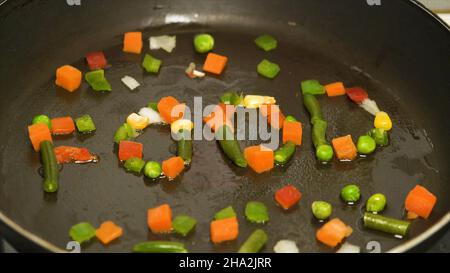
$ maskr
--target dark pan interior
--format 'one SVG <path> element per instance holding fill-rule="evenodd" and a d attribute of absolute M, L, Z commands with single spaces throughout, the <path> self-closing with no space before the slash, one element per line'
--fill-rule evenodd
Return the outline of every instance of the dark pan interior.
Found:
<path fill-rule="evenodd" d="M 0 83 L 1 89 L 0 114 L 0 211 L 26 229 L 61 248 L 69 241 L 68 230 L 75 223 L 88 220 L 95 226 L 106 220 L 112 220 L 124 228 L 124 237 L 106 247 L 95 241 L 83 247 L 83 251 L 130 251 L 134 243 L 157 239 L 181 241 L 193 252 L 234 252 L 255 228 L 262 227 L 270 236 L 264 251 L 272 251 L 273 245 L 280 239 L 294 239 L 302 252 L 330 252 L 315 240 L 315 231 L 320 225 L 310 214 L 310 204 L 316 200 L 326 200 L 334 205 L 333 216 L 339 217 L 355 229 L 348 241 L 364 248 L 368 241 L 379 241 L 384 252 L 427 230 L 449 211 L 448 160 L 449 113 L 450 33 L 433 18 L 408 1 L 384 1 L 380 7 L 368 6 L 365 1 L 222 1 L 82 1 L 80 7 L 69 6 L 63 1 L 17 1 L 0 7 Z M 172 95 L 192 106 L 194 96 L 202 96 L 204 103 L 215 103 L 223 92 L 230 90 L 275 96 L 284 112 L 299 117 L 305 126 L 303 144 L 288 167 L 274 169 L 269 175 L 260 175 L 234 167 L 221 153 L 215 142 L 195 141 L 193 166 L 174 181 L 153 182 L 127 173 L 119 166 L 111 136 L 128 114 L 163 96 Z M 366 87 L 382 109 L 390 113 L 395 126 L 390 136 L 391 144 L 367 158 L 350 163 L 333 162 L 330 166 L 320 166 L 315 162 L 310 136 L 311 130 L 301 97 L 299 82 L 311 78 L 326 82 L 340 80 L 349 85 Z M 56 137 L 56 145 L 85 146 L 101 156 L 99 164 L 65 165 L 61 173 L 60 190 L 56 195 L 42 194 L 39 155 L 33 152 L 27 139 L 26 128 L 33 116 L 40 113 L 55 116 L 90 114 L 96 122 L 97 132 L 91 136 Z M 361 225 L 363 202 L 349 208 L 339 200 L 340 187 L 349 183 L 360 184 L 363 200 L 380 191 L 388 197 L 388 206 L 384 215 L 403 218 L 403 201 L 408 191 L 416 184 L 422 184 L 439 197 L 431 219 L 415 221 L 409 237 L 402 240 L 363 229 Z M 54 68 L 69 63 L 87 72 L 83 56 L 93 50 L 104 50 L 111 67 L 105 72 L 114 89 L 110 94 L 95 94 L 85 82 L 76 93 L 68 93 L 54 86 Z M 158 76 L 145 75 L 140 65 L 141 57 L 121 52 L 122 33 L 136 29 L 144 31 L 144 49 L 148 52 L 147 36 L 161 34 L 177 34 L 177 47 L 173 53 L 151 52 L 154 56 L 163 60 L 163 67 Z M 320 101 L 329 124 L 328 139 L 351 133 L 355 138 L 372 128 L 373 117 L 343 97 L 331 99 L 323 96 Z M 183 73 L 189 62 L 203 63 L 204 56 L 193 52 L 192 37 L 197 32 L 210 32 L 216 37 L 216 51 L 230 57 L 223 77 L 208 77 L 203 80 L 190 80 Z M 159 236 L 149 233 L 146 224 L 146 210 L 162 203 L 170 203 L 174 214 L 189 214 L 200 220 L 195 232 L 184 239 L 174 235 Z M 211 245 L 209 238 L 209 223 L 216 211 L 231 204 L 239 214 L 240 234 L 238 241 L 218 246 Z M 144 158 L 160 161 L 172 155 L 174 148 L 167 127 L 150 127 L 137 141 L 144 143 Z M 288 183 L 297 186 L 304 194 L 299 206 L 285 214 L 273 201 L 274 191 Z M 269 207 L 271 221 L 263 226 L 247 223 L 243 214 L 245 203 L 252 200 L 262 201 Z M 280 63 L 282 71 L 276 79 L 268 80 L 256 75 L 255 66 L 264 58 Z M 279 39 L 279 49 L 266 54 L 254 47 L 253 38 L 261 33 L 270 33 Z M 131 93 L 119 80 L 125 75 L 131 75 L 144 85 Z M 252 143 L 242 142 L 243 147 Z"/>

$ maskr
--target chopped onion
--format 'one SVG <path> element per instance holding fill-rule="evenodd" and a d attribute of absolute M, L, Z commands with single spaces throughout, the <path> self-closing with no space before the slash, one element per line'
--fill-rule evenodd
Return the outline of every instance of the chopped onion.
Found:
<path fill-rule="evenodd" d="M 192 74 L 196 77 L 202 78 L 205 77 L 206 74 L 203 72 L 197 70 L 193 70 Z"/>
<path fill-rule="evenodd" d="M 375 101 L 370 99 L 364 99 L 359 105 L 364 109 L 371 114 L 375 116 L 376 114 L 380 112 L 380 110 L 377 105 Z"/>
<path fill-rule="evenodd" d="M 165 35 L 161 36 L 153 36 L 149 38 L 150 48 L 152 50 L 162 49 L 169 53 L 173 52 L 172 51 L 176 46 L 176 36 L 172 36 Z"/>
<path fill-rule="evenodd" d="M 349 243 L 344 243 L 339 249 L 336 253 L 360 253 L 360 247 L 355 245 L 353 245 Z"/>
<path fill-rule="evenodd" d="M 144 107 L 140 109 L 138 113 L 140 116 L 147 117 L 149 120 L 149 124 L 162 123 L 162 120 L 159 114 L 159 113 L 152 109 L 147 107 Z"/>
<path fill-rule="evenodd" d="M 125 76 L 120 80 L 131 90 L 133 90 L 140 86 L 139 82 L 133 78 L 129 76 Z"/>
<path fill-rule="evenodd" d="M 187 68 L 186 67 L 185 73 L 189 76 L 187 77 L 194 78 L 201 78 L 205 77 L 206 74 L 203 72 L 196 70 L 195 71 L 196 66 L 195 63 L 191 62 Z"/>
<path fill-rule="evenodd" d="M 295 242 L 291 240 L 281 240 L 277 242 L 274 247 L 274 252 L 277 253 L 299 253 L 299 250 Z"/>

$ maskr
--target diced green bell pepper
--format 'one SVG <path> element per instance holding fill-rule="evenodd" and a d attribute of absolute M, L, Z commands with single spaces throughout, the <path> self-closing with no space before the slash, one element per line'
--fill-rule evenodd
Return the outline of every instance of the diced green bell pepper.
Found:
<path fill-rule="evenodd" d="M 269 221 L 269 217 L 267 208 L 266 207 L 262 202 L 252 201 L 253 202 L 248 202 L 245 209 L 245 214 L 247 218 L 250 222 L 259 223 L 264 223 L 268 221 Z"/>
<path fill-rule="evenodd" d="M 174 220 L 172 225 L 175 232 L 183 236 L 185 236 L 194 229 L 198 221 L 194 218 L 186 215 L 178 215 Z"/>
<path fill-rule="evenodd" d="M 276 77 L 280 71 L 280 68 L 278 64 L 274 63 L 271 62 L 265 59 L 259 63 L 257 67 L 257 72 L 261 75 L 270 79 L 272 79 Z"/>
<path fill-rule="evenodd" d="M 96 127 L 91 116 L 87 114 L 75 119 L 75 123 L 78 131 L 82 133 L 88 133 L 92 132 L 96 130 Z"/>
<path fill-rule="evenodd" d="M 143 68 L 149 73 L 153 73 L 154 74 L 158 73 L 162 62 L 161 60 L 155 58 L 148 54 L 146 54 L 142 63 Z"/>
<path fill-rule="evenodd" d="M 303 94 L 317 95 L 324 94 L 326 92 L 324 87 L 316 80 L 307 80 L 301 82 L 301 89 Z"/>
<path fill-rule="evenodd" d="M 96 229 L 89 223 L 85 222 L 81 222 L 71 227 L 69 234 L 71 238 L 81 244 L 88 241 L 94 237 L 95 237 Z"/>
<path fill-rule="evenodd" d="M 105 71 L 101 69 L 85 73 L 85 78 L 88 83 L 94 91 L 111 91 L 112 89 L 110 84 L 105 77 L 104 72 Z"/>
<path fill-rule="evenodd" d="M 132 158 L 130 158 L 125 161 L 124 166 L 127 171 L 137 173 L 135 174 L 140 174 L 145 164 L 145 161 L 140 158 L 134 157 Z"/>
<path fill-rule="evenodd" d="M 234 210 L 231 206 L 229 206 L 225 208 L 216 213 L 214 217 L 215 220 L 220 220 L 229 218 L 236 217 L 236 214 Z"/>
<path fill-rule="evenodd" d="M 265 51 L 269 51 L 277 48 L 277 40 L 273 37 L 269 35 L 265 34 L 266 35 L 262 35 L 256 38 L 254 41 L 257 46 Z"/>

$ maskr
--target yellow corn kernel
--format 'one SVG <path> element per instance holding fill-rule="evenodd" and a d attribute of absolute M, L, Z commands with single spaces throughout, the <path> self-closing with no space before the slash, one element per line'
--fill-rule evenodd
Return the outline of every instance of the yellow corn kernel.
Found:
<path fill-rule="evenodd" d="M 193 129 L 194 125 L 194 124 L 191 120 L 185 119 L 179 119 L 171 123 L 171 129 L 172 133 L 177 134 L 181 129 L 190 131 Z"/>
<path fill-rule="evenodd" d="M 374 127 L 377 128 L 381 128 L 387 131 L 391 130 L 392 128 L 392 122 L 389 116 L 386 112 L 381 111 L 376 114 L 374 122 Z"/>
<path fill-rule="evenodd" d="M 127 118 L 127 124 L 128 124 L 133 128 L 137 130 L 142 130 L 148 126 L 149 125 L 149 121 L 148 117 L 144 117 L 139 115 L 135 113 L 131 113 Z"/>
<path fill-rule="evenodd" d="M 247 108 L 258 108 L 262 105 L 265 104 L 275 104 L 276 102 L 275 98 L 273 97 L 268 96 L 250 95 L 246 95 L 244 98 L 244 106 Z"/>

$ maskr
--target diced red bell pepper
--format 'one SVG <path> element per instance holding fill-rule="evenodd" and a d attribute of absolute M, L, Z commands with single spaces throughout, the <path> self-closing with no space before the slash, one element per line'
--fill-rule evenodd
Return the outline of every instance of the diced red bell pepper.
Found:
<path fill-rule="evenodd" d="M 138 158 L 142 158 L 143 150 L 143 144 L 137 142 L 121 140 L 119 144 L 119 150 L 118 157 L 119 155 L 119 160 L 124 161 L 130 158 L 134 158 L 134 157 Z"/>
<path fill-rule="evenodd" d="M 70 163 L 70 162 L 83 163 L 91 162 L 97 160 L 97 156 L 91 153 L 90 152 L 87 148 L 82 148 L 67 146 L 60 146 L 55 148 L 54 149 L 54 153 L 55 151 L 56 158 L 59 164 Z"/>
<path fill-rule="evenodd" d="M 278 190 L 275 194 L 275 200 L 279 203 L 282 208 L 286 210 L 290 208 L 296 204 L 301 198 L 301 193 L 298 189 L 291 185 L 286 185 L 286 186 Z"/>
<path fill-rule="evenodd" d="M 105 68 L 107 65 L 108 64 L 104 54 L 102 51 L 98 51 L 100 52 L 92 52 L 87 54 L 86 57 L 87 62 L 90 69 L 90 70 L 94 70 L 101 69 Z"/>
<path fill-rule="evenodd" d="M 356 103 L 361 103 L 365 100 L 368 99 L 368 95 L 367 91 L 360 87 L 355 87 L 351 88 L 347 88 L 346 91 L 347 94 L 350 99 Z"/>

